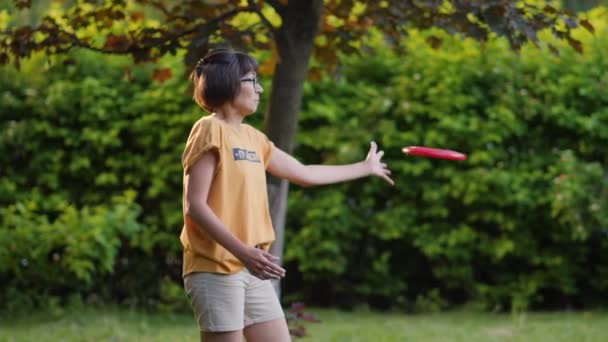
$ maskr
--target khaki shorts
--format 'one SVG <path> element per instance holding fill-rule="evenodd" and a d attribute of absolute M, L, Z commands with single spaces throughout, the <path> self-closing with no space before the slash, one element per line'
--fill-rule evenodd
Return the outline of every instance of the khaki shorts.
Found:
<path fill-rule="evenodd" d="M 285 317 L 281 306 L 270 280 L 262 280 L 252 275 L 246 269 L 235 274 L 195 273 L 187 275 L 184 279 L 184 286 L 194 312 L 200 330 L 207 332 L 220 332 L 241 330 L 249 325 L 273 320 Z"/>

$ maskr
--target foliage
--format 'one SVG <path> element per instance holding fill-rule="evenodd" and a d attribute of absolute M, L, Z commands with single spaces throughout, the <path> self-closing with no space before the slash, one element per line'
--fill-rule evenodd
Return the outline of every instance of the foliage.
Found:
<path fill-rule="evenodd" d="M 54 302 L 62 300 L 76 294 L 85 295 L 100 287 L 98 282 L 114 272 L 121 240 L 127 239 L 140 232 L 141 226 L 137 221 L 140 212 L 139 208 L 134 202 L 134 192 L 126 192 L 124 196 L 118 197 L 106 206 L 84 207 L 79 210 L 66 202 L 59 202 L 56 207 L 52 208 L 54 219 L 50 220 L 48 216 L 40 214 L 40 209 L 35 201 L 18 202 L 13 205 L 0 209 L 0 217 L 3 232 L 0 236 L 0 278 L 3 288 L 0 299 L 7 310 L 16 311 L 35 306 L 52 307 Z"/>
<path fill-rule="evenodd" d="M 171 4 L 156 0 L 115 0 L 111 1 L 91 1 L 71 3 L 62 11 L 52 11 L 41 18 L 40 23 L 13 27 L 0 33 L 0 64 L 13 62 L 18 66 L 21 59 L 29 57 L 33 52 L 44 51 L 49 54 L 64 52 L 76 47 L 114 54 L 129 54 L 137 62 L 154 61 L 167 54 L 174 54 L 182 49 L 186 51 L 187 64 L 191 65 L 212 46 L 229 42 L 232 46 L 276 51 L 263 70 L 272 71 L 280 56 L 287 58 L 288 48 L 284 43 L 284 33 L 296 27 L 315 36 L 315 58 L 331 70 L 339 63 L 339 52 L 354 53 L 361 49 L 362 38 L 372 26 L 380 30 L 396 43 L 412 28 L 425 29 L 436 27 L 450 33 L 485 41 L 492 35 L 506 37 L 513 49 L 520 49 L 525 42 L 541 43 L 536 32 L 549 28 L 554 36 L 563 39 L 581 53 L 583 46 L 572 34 L 573 29 L 581 26 L 591 31 L 595 31 L 590 22 L 556 6 L 553 1 L 524 1 L 502 0 L 489 2 L 461 1 L 380 1 L 368 2 L 336 0 L 327 1 L 293 2 L 276 0 L 266 1 L 199 1 Z M 428 43 L 435 47 L 441 45 L 441 34 L 427 37 Z M 12 0 L 17 9 L 31 8 L 31 1 Z M 289 21 L 295 13 L 306 18 L 296 24 Z"/>
<path fill-rule="evenodd" d="M 315 189 L 294 189 L 290 200 L 287 295 L 309 302 L 401 308 L 417 311 L 435 311 L 470 300 L 490 309 L 586 305 L 602 302 L 608 271 L 601 261 L 606 252 L 606 96 L 606 42 L 597 19 L 598 33 L 583 56 L 563 46 L 560 58 L 543 49 L 524 48 L 519 56 L 511 53 L 505 40 L 481 45 L 444 36 L 443 50 L 432 50 L 425 41 L 440 31 L 412 31 L 404 46 L 405 56 L 385 49 L 380 35 L 371 37 L 362 56 L 348 56 L 336 77 L 306 84 L 306 103 L 298 135 L 297 157 L 307 163 L 340 163 L 361 160 L 371 137 L 381 144 L 398 185 L 390 188 L 379 180 L 366 180 Z M 105 301 L 145 305 L 168 310 L 180 308 L 181 248 L 177 238 L 182 225 L 180 160 L 185 137 L 202 112 L 192 103 L 180 56 L 163 58 L 159 63 L 130 66 L 127 59 L 81 51 L 47 61 L 38 55 L 23 63 L 20 72 L 6 66 L 0 70 L 0 196 L 2 241 L 10 248 L 14 233 L 15 251 L 38 251 L 29 258 L 52 270 L 42 275 L 27 274 L 22 280 L 37 276 L 49 277 L 40 293 L 65 302 L 74 294 Z M 17 265 L 24 257 L 2 248 L 0 293 L 27 301 L 40 287 L 16 286 L 16 272 L 32 272 Z M 399 149 L 406 145 L 428 145 L 463 150 L 471 156 L 467 162 L 450 162 L 402 156 Z M 79 260 L 62 257 L 71 235 L 84 237 L 90 250 L 77 252 Z M 54 267 L 54 253 L 71 266 L 58 270 Z M 131 194 L 115 204 L 108 200 L 127 192 Z M 259 115 L 254 122 L 259 128 L 262 119 Z M 39 239 L 46 242 L 35 250 Z"/>
<path fill-rule="evenodd" d="M 181 164 L 182 141 L 201 112 L 191 105 L 191 98 L 186 94 L 187 82 L 176 77 L 163 83 L 152 82 L 155 66 L 129 67 L 123 58 L 101 58 L 95 54 L 81 53 L 45 65 L 38 57 L 25 65 L 21 73 L 5 68 L 0 83 L 2 116 L 0 141 L 2 172 L 0 183 L 0 206 L 31 205 L 33 209 L 28 215 L 39 215 L 41 222 L 53 222 L 66 205 L 78 211 L 86 207 L 108 206 L 111 198 L 129 190 L 144 214 L 132 213 L 143 227 L 137 234 L 122 238 L 119 248 L 120 257 L 109 282 L 97 285 L 96 291 L 115 300 L 153 304 L 163 295 L 160 279 L 166 276 L 175 281 L 181 274 L 181 250 L 176 238 L 181 228 Z M 166 65 L 179 73 L 182 64 L 173 58 Z M 29 225 L 14 228 L 25 231 L 35 227 L 33 220 Z M 3 218 L 2 229 L 9 224 L 10 215 Z M 70 221 L 65 224 L 73 229 L 79 228 Z M 99 255 L 106 263 L 111 261 Z M 17 249 L 27 249 L 26 244 Z"/>
<path fill-rule="evenodd" d="M 338 63 L 340 52 L 358 52 L 367 46 L 361 38 L 373 25 L 394 41 L 390 48 L 401 46 L 397 42 L 408 29 L 437 27 L 450 33 L 471 37 L 482 42 L 495 35 L 506 37 L 512 48 L 519 49 L 525 41 L 539 42 L 537 32 L 545 28 L 581 53 L 583 47 L 573 33 L 574 28 L 581 26 L 590 31 L 595 31 L 590 22 L 542 1 L 527 2 L 503 0 L 489 2 L 437 1 L 281 1 L 197 1 L 173 3 L 156 0 L 68 1 L 63 8 L 57 1 L 38 24 L 7 26 L 7 11 L 0 11 L 0 64 L 13 63 L 17 66 L 37 52 L 55 55 L 77 47 L 106 53 L 131 55 L 136 62 L 157 61 L 163 56 L 179 54 L 190 66 L 212 46 L 228 42 L 237 47 L 252 47 L 269 50 L 268 62 L 259 69 L 271 74 L 278 60 L 282 61 L 274 74 L 276 86 L 267 108 L 266 132 L 280 147 L 291 153 L 304 82 L 313 46 L 318 66 L 332 70 Z M 50 81 L 50 87 L 40 94 L 32 93 L 30 87 L 16 87 L 5 93 L 7 104 L 13 115 L 25 114 L 4 120 L 7 136 L 18 135 L 21 140 L 6 139 L 1 148 L 15 152 L 3 157 L 8 165 L 32 164 L 27 172 L 9 165 L 6 180 L 1 183 L 5 203 L 19 202 L 34 197 L 36 202 L 51 209 L 54 202 L 69 201 L 78 207 L 100 203 L 107 196 L 132 187 L 137 193 L 137 200 L 146 214 L 142 219 L 149 228 L 125 248 L 125 253 L 136 259 L 154 256 L 153 261 L 138 268 L 141 274 L 156 275 L 155 269 L 168 269 L 176 279 L 179 260 L 172 238 L 180 220 L 176 193 L 180 187 L 177 162 L 181 145 L 174 142 L 184 136 L 196 113 L 189 109 L 172 116 L 185 107 L 185 96 L 174 96 L 170 89 L 185 90 L 184 81 L 171 82 L 172 69 L 166 66 L 155 71 L 153 78 L 168 85 L 151 86 L 128 69 L 121 78 L 124 67 L 106 68 L 93 60 L 89 64 L 99 68 L 92 75 L 104 69 L 112 78 L 90 77 L 77 84 L 39 78 L 40 66 L 33 72 L 39 82 Z M 121 297 L 158 298 L 158 287 L 138 288 L 138 283 L 146 284 L 156 278 L 135 279 L 126 267 L 117 271 Z M 274 191 L 270 184 L 271 214 L 279 223 L 284 215 L 285 191 Z M 369 280 L 382 282 L 391 278 L 386 263 L 395 256 L 387 252 L 375 266 Z M 405 289 L 406 283 L 396 282 L 392 288 L 377 294 L 400 293 Z M 437 48 L 442 41 L 439 34 L 426 36 L 426 42 Z M 78 76 L 80 64 L 68 62 L 68 76 Z M 20 9 L 32 7 L 30 0 L 12 0 L 13 5 Z M 337 249 L 325 244 L 317 253 L 336 255 Z M 326 264 L 324 271 L 334 272 L 345 266 Z M 20 186 L 32 186 L 32 193 L 20 193 Z M 35 154 L 42 148 L 55 148 L 52 153 Z M 470 237 L 468 226 L 463 226 L 463 239 Z M 361 291 L 374 294 L 374 287 L 366 286 Z M 48 167 L 48 171 L 40 176 L 35 173 Z M 170 113 L 169 118 L 160 117 L 160 113 Z M 284 226 L 277 224 L 276 229 L 281 233 Z M 99 187 L 100 191 L 80 191 Z M 48 108 L 38 112 L 42 103 Z"/>
<path fill-rule="evenodd" d="M 288 324 L 289 330 L 291 335 L 295 337 L 304 337 L 308 335 L 307 330 L 305 326 L 305 322 L 320 323 L 321 321 L 316 318 L 314 314 L 305 311 L 306 307 L 303 303 L 295 302 L 290 305 L 289 310 L 286 310 L 286 319 Z"/>
<path fill-rule="evenodd" d="M 589 305 L 608 289 L 601 275 L 607 273 L 602 258 L 608 251 L 606 150 L 608 135 L 606 80 L 605 37 L 587 38 L 592 49 L 582 56 L 566 50 L 557 58 L 546 51 L 526 48 L 518 55 L 510 53 L 503 42 L 490 42 L 482 47 L 470 41 L 445 38 L 443 50 L 433 51 L 424 42 L 434 31 L 412 33 L 406 43 L 404 56 L 379 48 L 362 58 L 348 58 L 338 81 L 326 78 L 307 87 L 296 153 L 306 163 L 352 163 L 366 153 L 364 142 L 373 139 L 380 143 L 397 184 L 390 189 L 380 180 L 364 180 L 332 187 L 293 190 L 290 199 L 286 258 L 291 275 L 296 269 L 301 277 L 288 284 L 286 291 L 300 291 L 300 300 L 351 306 L 358 302 L 414 310 L 442 309 L 446 303 L 455 304 L 473 301 L 486 308 L 499 310 Z M 407 145 L 425 145 L 460 150 L 470 154 L 466 163 L 403 156 L 399 150 Z"/>

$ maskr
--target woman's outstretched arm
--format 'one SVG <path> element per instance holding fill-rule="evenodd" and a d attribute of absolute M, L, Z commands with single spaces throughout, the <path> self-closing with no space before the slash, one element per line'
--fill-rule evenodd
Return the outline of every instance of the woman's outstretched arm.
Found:
<path fill-rule="evenodd" d="M 275 146 L 267 169 L 272 175 L 289 180 L 291 182 L 303 186 L 312 186 L 336 183 L 352 180 L 368 176 L 375 176 L 383 178 L 389 184 L 394 185 L 394 181 L 390 177 L 391 172 L 388 168 L 386 164 L 381 161 L 384 151 L 377 151 L 377 146 L 375 142 L 371 142 L 370 150 L 365 160 L 353 164 L 337 165 L 304 165 L 288 154 L 276 147 Z"/>

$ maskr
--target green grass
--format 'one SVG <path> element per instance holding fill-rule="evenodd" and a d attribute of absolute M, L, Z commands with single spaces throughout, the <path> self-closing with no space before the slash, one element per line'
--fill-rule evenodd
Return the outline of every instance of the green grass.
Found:
<path fill-rule="evenodd" d="M 301 341 L 326 341 L 330 342 L 345 341 L 353 342 L 362 341 L 386 342 L 391 341 L 461 341 L 465 342 L 484 341 L 552 341 L 577 342 L 608 341 L 608 313 L 603 312 L 553 313 L 525 313 L 517 315 L 473 312 L 454 312 L 434 314 L 407 315 L 401 314 L 381 314 L 370 312 L 345 313 L 336 311 L 316 310 L 317 318 L 321 319 L 322 323 L 306 325 L 310 336 Z"/>
<path fill-rule="evenodd" d="M 321 323 L 306 323 L 309 336 L 299 341 L 369 341 L 373 342 L 392 341 L 535 341 L 577 341 L 608 341 L 608 313 L 598 312 L 527 313 L 518 315 L 479 313 L 469 311 L 412 315 L 363 311 L 349 312 L 321 309 L 306 310 L 315 314 Z M 24 316 L 0 318 L 0 341 L 197 341 L 198 335 L 192 315 L 188 314 L 143 313 L 138 311 L 111 309 L 82 309 L 51 314 L 38 313 Z"/>

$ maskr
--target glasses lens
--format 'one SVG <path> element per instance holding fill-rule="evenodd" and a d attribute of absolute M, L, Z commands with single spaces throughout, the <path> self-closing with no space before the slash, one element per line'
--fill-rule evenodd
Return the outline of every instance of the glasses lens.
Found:
<path fill-rule="evenodd" d="M 241 82 L 252 82 L 253 86 L 261 86 L 261 84 L 258 79 L 257 76 L 253 76 L 253 77 L 241 79 Z"/>

